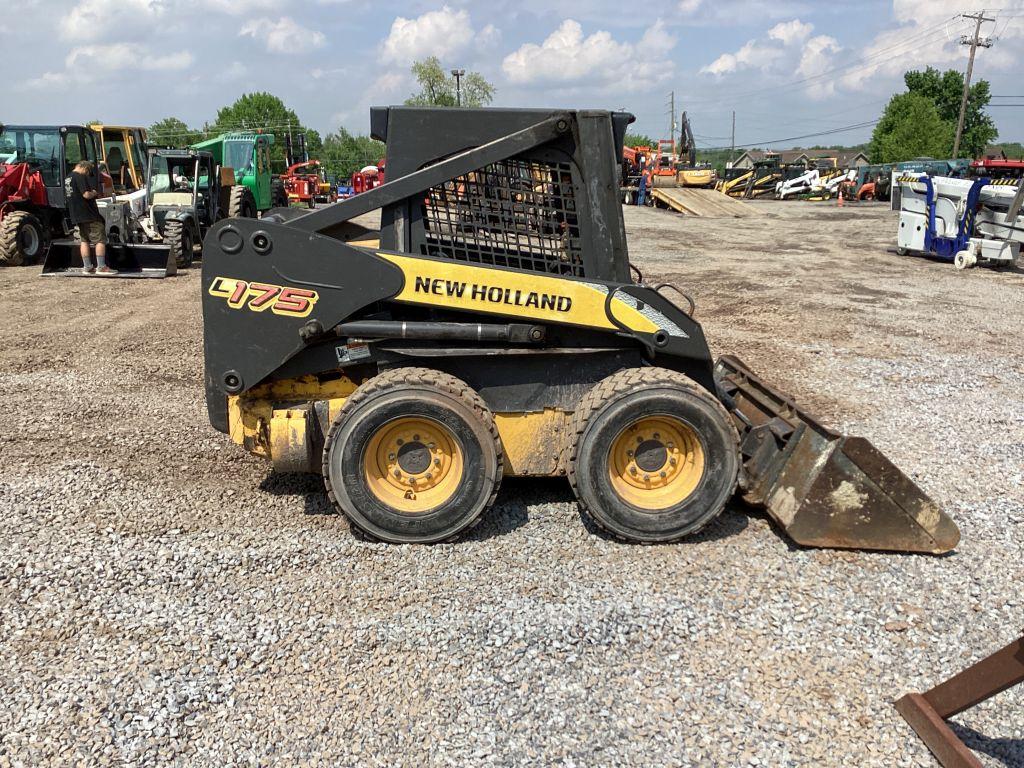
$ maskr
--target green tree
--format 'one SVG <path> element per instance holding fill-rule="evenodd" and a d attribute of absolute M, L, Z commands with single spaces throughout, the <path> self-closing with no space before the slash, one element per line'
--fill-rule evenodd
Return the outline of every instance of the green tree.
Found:
<path fill-rule="evenodd" d="M 641 134 L 630 132 L 626 132 L 624 139 L 624 146 L 629 147 L 648 146 L 646 147 L 657 148 L 657 142 L 648 136 Z"/>
<path fill-rule="evenodd" d="M 355 136 L 341 126 L 336 133 L 329 133 L 324 139 L 320 158 L 330 176 L 343 179 L 350 177 L 352 173 L 368 165 L 375 165 L 384 155 L 385 147 L 383 143 L 368 136 Z"/>
<path fill-rule="evenodd" d="M 300 132 L 305 132 L 307 137 L 307 149 L 312 157 L 322 149 L 322 141 L 318 133 L 303 126 L 295 112 L 286 106 L 280 98 L 265 92 L 256 92 L 249 94 L 244 94 L 231 105 L 219 109 L 214 123 L 209 129 L 212 134 L 216 134 L 236 131 L 259 130 L 274 134 L 276 140 L 271 148 L 271 165 L 276 172 L 285 168 L 285 144 L 284 137 L 290 132 L 293 137 Z"/>
<path fill-rule="evenodd" d="M 904 77 L 908 91 L 932 99 L 941 118 L 952 125 L 954 131 L 958 121 L 964 84 L 964 75 L 955 69 L 943 72 L 928 66 L 924 71 L 909 71 Z M 973 158 L 982 156 L 985 148 L 997 138 L 998 132 L 992 119 L 984 110 L 991 100 L 990 85 L 987 80 L 979 80 L 970 86 L 960 150 L 960 157 Z"/>
<path fill-rule="evenodd" d="M 151 125 L 147 130 L 148 144 L 157 147 L 166 147 L 183 148 L 201 139 L 201 132 L 189 128 L 185 122 L 175 117 L 167 117 Z"/>
<path fill-rule="evenodd" d="M 420 88 L 419 92 L 405 100 L 406 105 L 454 107 L 458 104 L 456 78 L 445 72 L 436 56 L 431 56 L 426 59 L 414 62 L 411 68 Z M 461 77 L 461 106 L 466 107 L 481 107 L 492 103 L 496 88 L 477 72 L 469 72 Z"/>
<path fill-rule="evenodd" d="M 945 158 L 949 156 L 952 148 L 954 128 L 948 121 L 942 119 L 933 100 L 918 93 L 910 92 L 894 95 L 889 102 L 880 120 L 875 127 L 869 147 L 869 155 L 872 163 L 889 163 L 905 161 L 917 157 Z"/>

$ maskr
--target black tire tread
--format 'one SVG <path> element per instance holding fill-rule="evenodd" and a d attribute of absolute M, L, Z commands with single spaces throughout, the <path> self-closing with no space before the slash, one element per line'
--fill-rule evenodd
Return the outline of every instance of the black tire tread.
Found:
<path fill-rule="evenodd" d="M 684 388 L 713 405 L 719 411 L 724 423 L 732 426 L 732 417 L 717 398 L 684 374 L 660 367 L 638 367 L 624 369 L 598 382 L 583 398 L 573 415 L 569 436 L 570 440 L 566 448 L 569 457 L 564 462 L 567 477 L 581 510 L 607 534 L 620 541 L 631 541 L 606 527 L 587 507 L 580 495 L 576 475 L 576 461 L 579 453 L 578 449 L 591 416 L 614 398 L 637 389 L 667 384 Z M 734 440 L 735 450 L 739 452 L 739 437 L 734 427 L 730 431 Z M 738 472 L 729 495 L 735 493 L 738 477 Z M 699 528 L 688 532 L 686 536 L 692 536 Z"/>
<path fill-rule="evenodd" d="M 18 232 L 23 222 L 32 219 L 36 221 L 41 239 L 41 249 L 45 249 L 45 233 L 41 224 L 36 217 L 29 212 L 16 210 L 5 215 L 0 225 L 0 265 L 13 266 L 20 266 L 24 264 L 24 257 L 17 246 L 17 240 Z"/>
<path fill-rule="evenodd" d="M 188 267 L 192 262 L 191 254 L 185 254 L 183 249 L 184 227 L 183 223 L 179 221 L 171 221 L 166 224 L 164 235 L 164 239 L 175 258 L 177 267 L 182 268 Z"/>
<path fill-rule="evenodd" d="M 451 538 L 461 537 L 478 523 L 483 512 L 491 508 L 495 500 L 503 477 L 504 463 L 503 447 L 492 413 L 478 393 L 462 380 L 437 370 L 423 367 L 404 367 L 384 371 L 365 382 L 348 398 L 331 425 L 325 440 L 322 455 L 322 475 L 330 502 L 339 513 L 344 514 L 331 486 L 329 478 L 329 463 L 330 449 L 336 433 L 341 427 L 348 415 L 364 401 L 381 392 L 396 386 L 427 384 L 446 392 L 462 402 L 477 416 L 481 424 L 485 425 L 494 444 L 497 460 L 497 470 L 488 500 L 481 508 L 476 519 Z M 346 515 L 350 522 L 364 534 L 373 538 L 373 534 L 364 530 Z"/>
<path fill-rule="evenodd" d="M 236 185 L 231 187 L 230 192 L 228 210 L 228 216 L 232 218 L 240 218 L 244 217 L 245 202 L 249 202 L 253 211 L 255 211 L 255 203 L 248 188 L 243 185 Z"/>
<path fill-rule="evenodd" d="M 271 179 L 272 199 L 272 207 L 289 207 L 288 198 L 284 183 L 278 176 Z"/>

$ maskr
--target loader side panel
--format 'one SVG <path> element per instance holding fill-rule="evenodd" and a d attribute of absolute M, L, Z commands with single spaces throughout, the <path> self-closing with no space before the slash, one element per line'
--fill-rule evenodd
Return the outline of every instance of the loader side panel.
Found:
<path fill-rule="evenodd" d="M 330 329 L 360 309 L 398 293 L 404 280 L 401 271 L 371 252 L 354 248 L 327 237 L 307 234 L 284 225 L 264 220 L 230 219 L 213 226 L 205 238 L 202 277 L 206 391 L 211 420 L 220 430 L 227 430 L 222 403 L 224 398 L 255 386 L 306 346 L 300 333 L 308 321 L 318 322 L 321 328 Z"/>

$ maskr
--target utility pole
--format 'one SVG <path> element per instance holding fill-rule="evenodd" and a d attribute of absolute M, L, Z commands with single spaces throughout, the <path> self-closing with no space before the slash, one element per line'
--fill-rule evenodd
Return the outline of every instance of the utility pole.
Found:
<path fill-rule="evenodd" d="M 670 138 L 672 142 L 672 148 L 671 152 L 674 156 L 676 152 L 675 131 L 676 127 L 675 109 L 674 100 L 674 90 L 670 92 L 670 103 L 669 107 L 670 119 Z"/>
<path fill-rule="evenodd" d="M 958 157 L 965 119 L 965 115 L 969 97 L 969 92 L 976 52 L 978 47 L 990 48 L 993 43 L 991 38 L 979 38 L 981 24 L 986 21 L 995 21 L 994 18 L 985 17 L 983 11 L 976 14 L 962 14 L 963 18 L 976 20 L 975 32 L 969 39 L 965 34 L 961 38 L 961 45 L 970 45 L 970 51 L 956 133 L 953 151 L 953 160 Z"/>
<path fill-rule="evenodd" d="M 457 106 L 461 106 L 461 79 L 465 74 L 465 69 L 452 69 L 451 74 L 456 78 L 457 100 Z"/>
<path fill-rule="evenodd" d="M 735 109 L 732 112 L 732 120 L 731 143 L 729 159 L 728 165 L 731 167 L 735 151 Z"/>

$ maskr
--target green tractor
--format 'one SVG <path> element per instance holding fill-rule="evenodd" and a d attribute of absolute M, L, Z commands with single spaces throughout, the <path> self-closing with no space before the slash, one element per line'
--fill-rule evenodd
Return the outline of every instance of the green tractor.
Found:
<path fill-rule="evenodd" d="M 254 218 L 259 214 L 276 207 L 288 207 L 288 198 L 283 182 L 271 174 L 270 147 L 274 142 L 273 134 L 250 132 L 234 132 L 224 134 L 193 145 L 194 149 L 210 152 L 216 164 L 234 170 L 236 186 L 232 188 L 227 211 L 228 217 Z"/>

